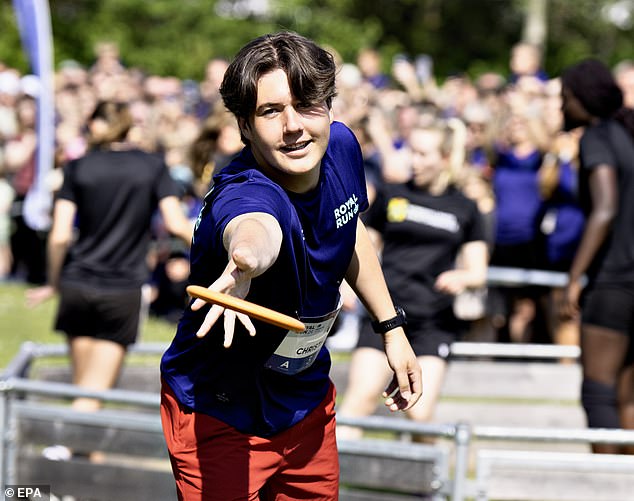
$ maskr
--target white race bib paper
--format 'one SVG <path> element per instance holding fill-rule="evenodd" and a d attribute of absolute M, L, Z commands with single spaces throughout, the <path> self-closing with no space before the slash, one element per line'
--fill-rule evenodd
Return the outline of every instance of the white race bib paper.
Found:
<path fill-rule="evenodd" d="M 323 345 L 336 319 L 341 307 L 341 302 L 337 309 L 332 312 L 320 317 L 304 317 L 299 319 L 305 324 L 306 330 L 299 332 L 289 331 L 272 356 L 264 365 L 268 368 L 286 374 L 291 375 L 299 373 L 312 365 Z"/>

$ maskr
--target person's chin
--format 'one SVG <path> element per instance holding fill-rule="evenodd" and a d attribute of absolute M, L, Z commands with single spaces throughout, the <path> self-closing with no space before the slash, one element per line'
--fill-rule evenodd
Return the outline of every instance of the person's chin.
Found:
<path fill-rule="evenodd" d="M 319 165 L 319 160 L 317 160 L 311 155 L 308 155 L 300 157 L 287 157 L 282 160 L 279 164 L 283 170 L 287 171 L 288 173 L 301 174 L 307 173 L 311 171 Z"/>

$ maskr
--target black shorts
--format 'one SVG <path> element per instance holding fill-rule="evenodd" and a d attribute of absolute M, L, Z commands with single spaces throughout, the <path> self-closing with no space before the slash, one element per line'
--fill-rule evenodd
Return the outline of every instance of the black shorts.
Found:
<path fill-rule="evenodd" d="M 450 345 L 457 340 L 464 329 L 464 323 L 456 318 L 450 308 L 440 313 L 431 317 L 423 319 L 415 319 L 409 318 L 405 330 L 409 341 L 416 356 L 434 356 L 444 359 L 448 359 L 450 355 Z M 383 337 L 372 330 L 370 319 L 366 317 L 362 320 L 357 347 L 370 347 L 383 351 Z"/>
<path fill-rule="evenodd" d="M 581 299 L 582 323 L 607 328 L 619 332 L 627 336 L 634 336 L 634 283 L 625 284 L 591 284 L 584 291 Z"/>
<path fill-rule="evenodd" d="M 533 269 L 539 267 L 539 248 L 536 241 L 531 241 L 522 244 L 504 245 L 495 245 L 493 251 L 490 261 L 490 265 L 494 266 Z"/>
<path fill-rule="evenodd" d="M 535 302 L 550 289 L 542 286 L 522 285 L 516 286 L 496 285 L 489 287 L 488 304 L 488 311 L 494 314 L 510 315 L 516 302 L 523 299 L 531 299 Z M 495 245 L 490 261 L 490 266 L 528 269 L 540 269 L 539 248 L 535 240 L 521 244 L 509 245 Z"/>
<path fill-rule="evenodd" d="M 90 286 L 62 285 L 60 289 L 60 299 L 55 326 L 55 329 L 66 333 L 68 337 L 88 336 L 94 338 L 112 341 L 126 347 L 135 342 L 138 334 L 141 303 L 141 289 L 114 290 L 108 289 L 98 289 Z"/>

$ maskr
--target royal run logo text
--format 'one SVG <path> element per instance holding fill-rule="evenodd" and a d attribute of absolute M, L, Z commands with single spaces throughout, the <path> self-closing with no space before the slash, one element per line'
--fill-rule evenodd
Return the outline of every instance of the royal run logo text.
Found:
<path fill-rule="evenodd" d="M 346 224 L 353 219 L 355 215 L 359 212 L 358 198 L 354 193 L 345 203 L 341 204 L 338 208 L 334 209 L 334 215 L 336 224 L 336 228 L 339 228 Z"/>

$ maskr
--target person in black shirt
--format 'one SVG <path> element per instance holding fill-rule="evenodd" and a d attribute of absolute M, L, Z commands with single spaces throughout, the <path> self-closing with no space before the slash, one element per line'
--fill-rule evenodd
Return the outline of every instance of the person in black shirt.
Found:
<path fill-rule="evenodd" d="M 86 389 L 105 390 L 115 385 L 128 346 L 136 341 L 141 304 L 141 288 L 149 276 L 146 260 L 150 239 L 151 218 L 158 207 L 169 231 L 189 244 L 194 225 L 186 218 L 179 201 L 179 190 L 161 157 L 140 150 L 125 142 L 132 120 L 126 104 L 103 102 L 98 104 L 89 122 L 92 149 L 83 157 L 68 163 L 64 169 L 64 181 L 54 204 L 53 223 L 48 239 L 48 284 L 27 291 L 27 302 L 33 307 L 59 292 L 60 298 L 55 328 L 65 333 L 68 339 L 74 383 Z M 74 401 L 73 406 L 76 410 L 93 411 L 99 407 L 99 401 L 81 398 Z"/>
<path fill-rule="evenodd" d="M 562 74 L 562 91 L 565 128 L 569 130 L 581 126 L 585 127 L 580 143 L 580 201 L 587 217 L 584 232 L 570 269 L 565 301 L 561 313 L 568 317 L 581 317 L 581 341 L 583 376 L 581 399 L 590 428 L 634 428 L 634 394 L 631 383 L 634 360 L 631 340 L 634 332 L 634 203 L 634 111 L 623 108 L 622 93 L 608 68 L 598 60 L 586 59 L 569 68 Z M 616 444 L 593 444 L 593 451 L 603 453 L 625 452 Z M 589 282 L 584 289 L 582 280 L 584 274 Z"/>
<path fill-rule="evenodd" d="M 459 142 L 453 143 L 453 129 L 442 123 L 424 127 L 418 126 L 410 132 L 409 142 L 412 153 L 412 178 L 408 183 L 386 184 L 380 188 L 375 201 L 366 214 L 366 224 L 377 232 L 382 243 L 382 266 L 393 302 L 405 310 L 408 322 L 406 332 L 425 377 L 424 391 L 418 403 L 407 411 L 408 417 L 421 421 L 430 421 L 442 384 L 452 343 L 463 326 L 453 313 L 454 296 L 468 288 L 477 288 L 485 285 L 488 254 L 485 235 L 484 220 L 475 203 L 459 191 L 453 184 L 454 170 L 450 161 L 452 147 L 460 147 Z M 370 321 L 366 320 L 362 325 L 357 347 L 352 356 L 348 385 L 338 415 L 356 417 L 372 414 L 376 407 L 376 395 L 389 376 L 389 368 L 381 348 L 381 338 L 372 331 Z M 339 438 L 358 438 L 361 431 L 355 428 L 340 426 L 337 431 Z M 459 255 L 462 267 L 455 267 Z"/>

